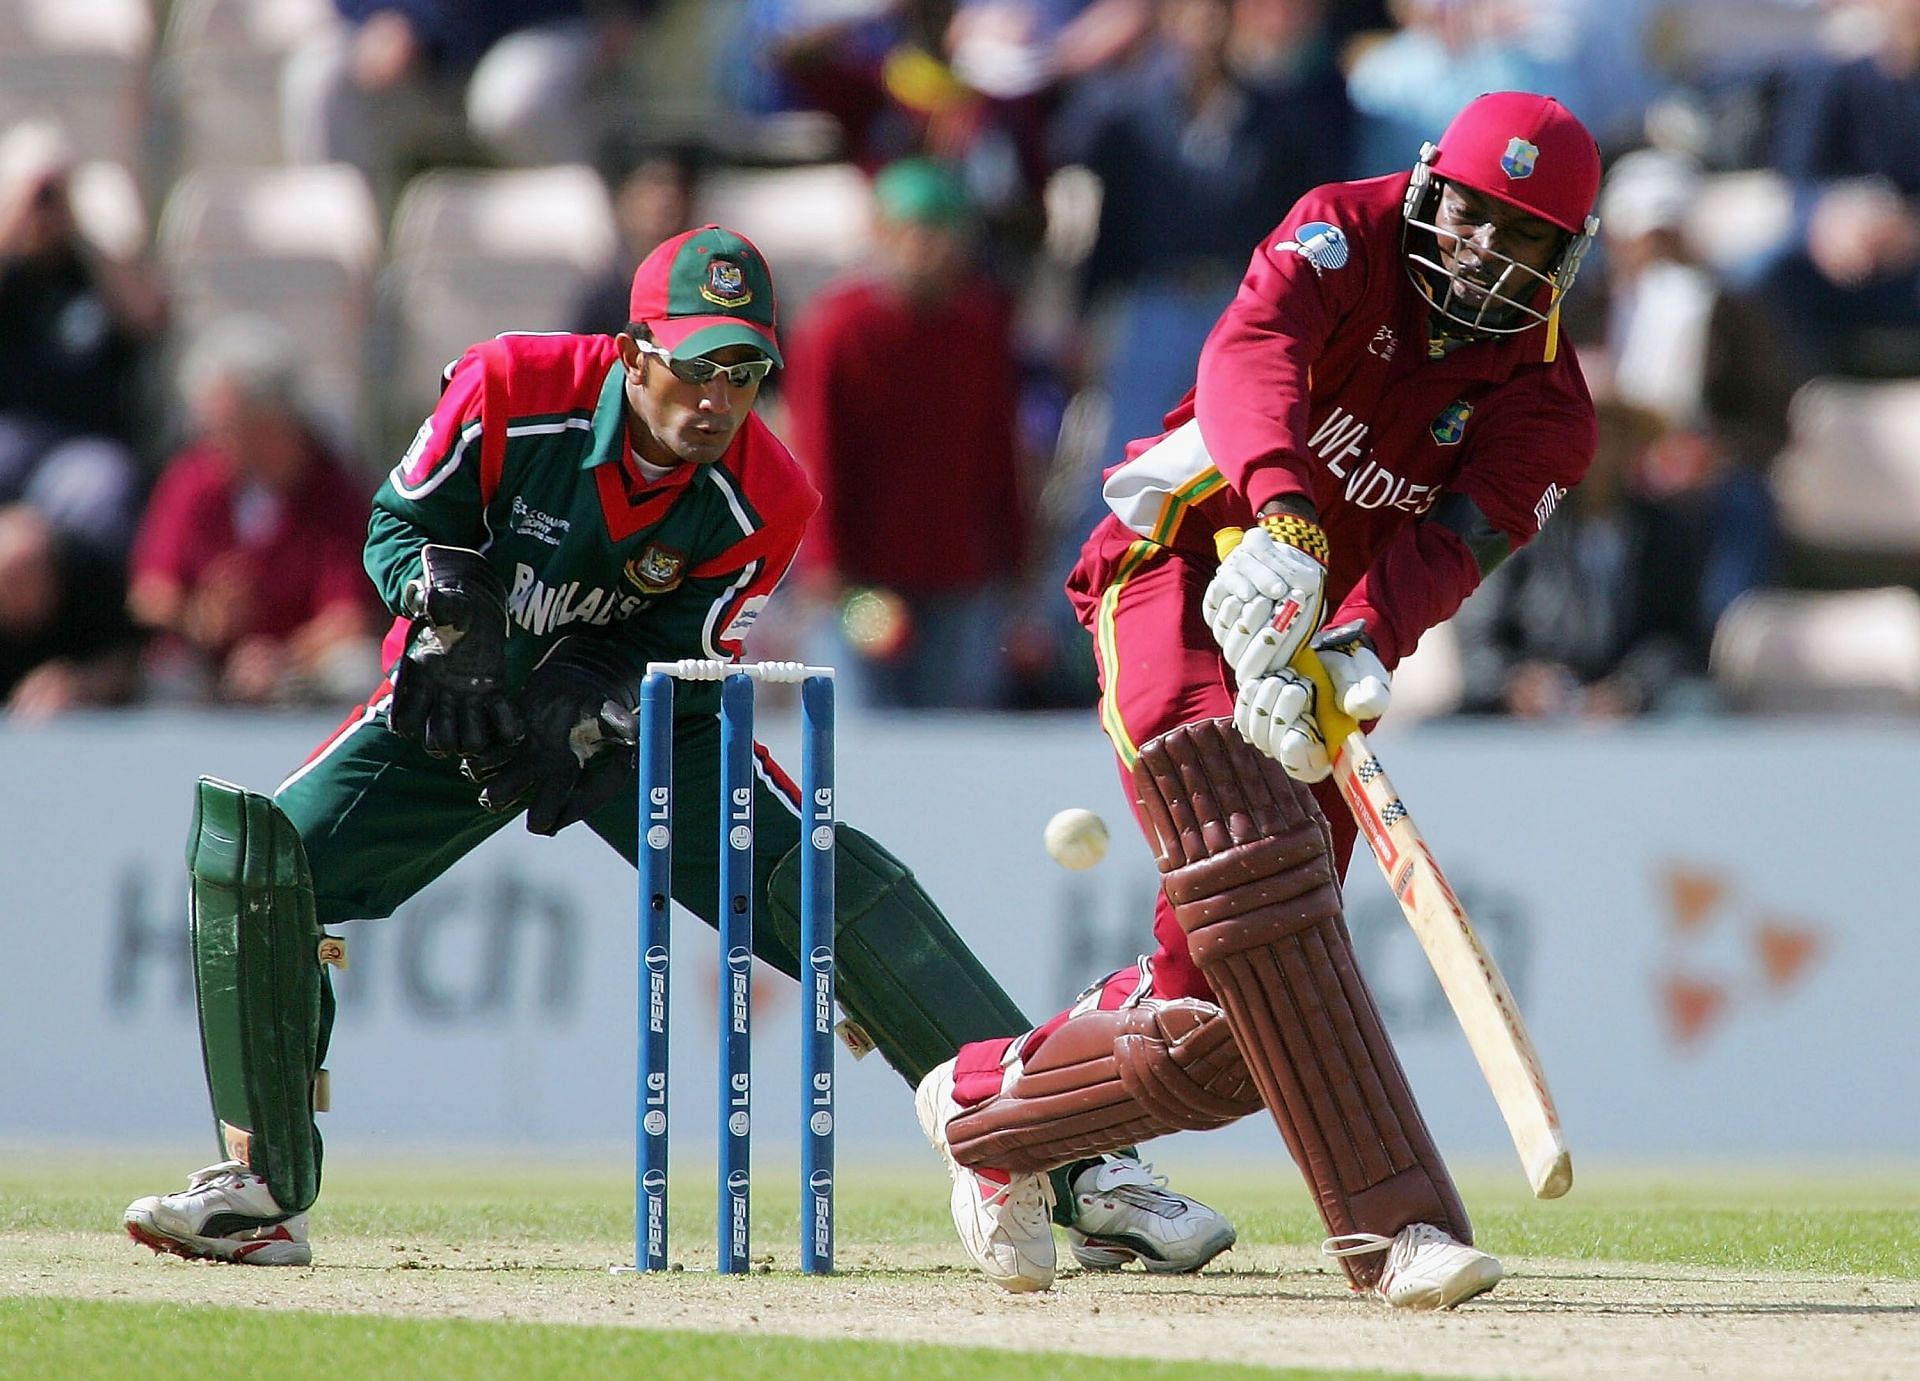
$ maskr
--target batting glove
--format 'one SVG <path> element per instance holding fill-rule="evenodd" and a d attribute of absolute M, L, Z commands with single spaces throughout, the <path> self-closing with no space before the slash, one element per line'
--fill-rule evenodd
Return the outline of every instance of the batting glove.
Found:
<path fill-rule="evenodd" d="M 1255 747 L 1280 763 L 1289 776 L 1308 784 L 1323 780 L 1331 772 L 1331 752 L 1319 716 L 1318 691 L 1312 681 L 1287 667 L 1242 685 L 1236 699 L 1234 719 L 1237 730 Z M 1390 675 L 1374 650 L 1363 622 L 1356 620 L 1320 632 L 1310 644 L 1319 657 L 1340 709 L 1356 720 L 1369 721 L 1379 719 L 1390 703 Z"/>
<path fill-rule="evenodd" d="M 1357 721 L 1367 722 L 1377 720 L 1387 711 L 1391 698 L 1391 675 L 1379 658 L 1363 621 L 1352 620 L 1323 630 L 1312 639 L 1310 645 L 1318 654 L 1342 710 Z"/>
<path fill-rule="evenodd" d="M 1325 616 L 1325 587 L 1329 550 L 1324 532 L 1315 522 L 1289 514 L 1265 515 L 1222 560 L 1203 597 L 1203 615 L 1237 681 L 1243 685 L 1287 665 L 1302 646 L 1319 628 Z"/>
<path fill-rule="evenodd" d="M 1324 780 L 1331 772 L 1331 758 L 1314 712 L 1318 693 L 1311 680 L 1285 667 L 1277 672 L 1240 683 L 1233 716 L 1236 728 L 1252 746 L 1279 762 L 1290 777 L 1309 784 Z"/>

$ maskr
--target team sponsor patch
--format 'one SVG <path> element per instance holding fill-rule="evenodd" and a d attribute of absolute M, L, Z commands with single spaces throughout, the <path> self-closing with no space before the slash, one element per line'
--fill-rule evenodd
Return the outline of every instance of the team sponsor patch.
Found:
<path fill-rule="evenodd" d="M 723 308 L 734 309 L 751 303 L 753 294 L 747 286 L 745 272 L 740 265 L 729 259 L 715 258 L 709 262 L 706 279 L 700 290 L 701 297 Z"/>
<path fill-rule="evenodd" d="M 1473 410 L 1472 404 L 1457 400 L 1445 408 L 1434 420 L 1430 427 L 1430 434 L 1439 445 L 1448 446 L 1457 444 L 1463 437 L 1467 422 Z"/>
<path fill-rule="evenodd" d="M 644 593 L 651 595 L 663 594 L 677 587 L 683 579 L 686 558 L 682 553 L 651 543 L 639 556 L 627 561 L 624 566 L 625 577 Z"/>
<path fill-rule="evenodd" d="M 1275 252 L 1295 252 L 1308 261 L 1318 273 L 1346 266 L 1350 256 L 1350 248 L 1344 233 L 1336 226 L 1323 222 L 1310 222 L 1300 226 L 1295 233 L 1295 238 L 1276 242 L 1273 248 Z"/>
<path fill-rule="evenodd" d="M 1512 180 L 1525 179 L 1533 174 L 1539 153 L 1539 148 L 1521 137 L 1516 136 L 1511 139 L 1500 161 L 1501 170 Z"/>
<path fill-rule="evenodd" d="M 771 598 L 766 595 L 757 595 L 746 600 L 720 635 L 722 641 L 736 641 L 745 637 Z"/>

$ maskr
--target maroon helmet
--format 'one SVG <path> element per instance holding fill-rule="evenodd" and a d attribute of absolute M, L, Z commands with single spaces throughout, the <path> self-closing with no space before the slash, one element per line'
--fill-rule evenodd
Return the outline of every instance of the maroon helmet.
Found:
<path fill-rule="evenodd" d="M 1601 179 L 1601 158 L 1594 138 L 1574 115 L 1552 97 L 1520 92 L 1494 92 L 1477 97 L 1459 112 L 1437 143 L 1426 144 L 1413 171 L 1404 205 L 1406 251 L 1415 285 L 1438 313 L 1478 334 L 1512 334 L 1545 322 L 1560 297 L 1570 288 L 1599 224 L 1592 214 Z M 1433 222 L 1443 184 L 1454 183 L 1513 205 L 1566 231 L 1567 239 L 1544 274 L 1489 248 L 1478 255 L 1498 276 L 1491 281 L 1476 281 L 1466 293 L 1461 277 L 1444 266 L 1436 244 L 1443 232 Z"/>

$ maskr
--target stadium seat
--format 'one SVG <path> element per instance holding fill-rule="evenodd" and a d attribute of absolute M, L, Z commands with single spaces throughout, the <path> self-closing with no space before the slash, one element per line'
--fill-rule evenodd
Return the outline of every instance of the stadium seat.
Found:
<path fill-rule="evenodd" d="M 387 421 L 409 433 L 432 406 L 442 369 L 469 344 L 512 330 L 565 330 L 584 282 L 617 254 L 617 236 L 610 199 L 599 175 L 583 164 L 512 171 L 430 171 L 405 186 L 395 212 L 388 265 L 382 287 L 382 314 L 389 339 Z"/>
<path fill-rule="evenodd" d="M 1807 583 L 1856 585 L 1920 575 L 1920 422 L 1920 381 L 1867 382 L 1822 378 L 1804 384 L 1791 403 L 1788 444 L 1777 461 L 1773 479 L 1784 531 L 1799 555 L 1800 575 Z"/>
<path fill-rule="evenodd" d="M 0 6 L 0 127 L 38 116 L 59 122 L 82 159 L 108 159 L 129 167 L 142 166 L 148 65 L 153 45 L 153 21 L 149 0 L 9 0 Z"/>
<path fill-rule="evenodd" d="M 173 285 L 177 324 L 187 340 L 201 327 L 232 314 L 256 314 L 275 321 L 302 342 L 313 403 L 322 419 L 344 440 L 361 436 L 365 344 L 373 274 L 379 258 L 380 232 L 373 197 L 361 172 L 343 164 L 269 169 L 207 169 L 188 174 L 176 184 L 161 213 L 156 251 Z"/>
<path fill-rule="evenodd" d="M 1670 70 L 1693 73 L 1755 70 L 1765 64 L 1789 60 L 1848 38 L 1844 33 L 1836 35 L 1834 8 L 1801 0 L 1690 0 L 1686 3 L 1663 6 L 1659 14 L 1658 42 L 1661 59 Z"/>
<path fill-rule="evenodd" d="M 830 278 L 864 257 L 871 234 L 871 201 L 867 179 L 851 164 L 824 164 L 797 168 L 717 169 L 703 178 L 696 195 L 696 220 L 722 224 L 746 234 L 761 250 L 774 270 L 782 311 L 786 319 Z"/>
<path fill-rule="evenodd" d="M 1905 586 L 1843 592 L 1756 591 L 1741 597 L 1728 608 L 1716 628 L 1711 655 L 1713 678 L 1734 708 L 1753 713 L 1920 713 L 1920 594 Z"/>
<path fill-rule="evenodd" d="M 171 10 L 161 44 L 160 83 L 176 145 L 172 154 L 181 169 L 223 165 L 268 165 L 282 162 L 280 77 L 287 53 L 298 41 L 326 22 L 333 9 L 327 0 L 178 0 Z"/>

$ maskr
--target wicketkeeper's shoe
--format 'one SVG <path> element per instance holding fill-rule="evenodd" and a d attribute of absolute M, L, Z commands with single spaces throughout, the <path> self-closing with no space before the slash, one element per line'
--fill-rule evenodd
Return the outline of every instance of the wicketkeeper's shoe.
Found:
<path fill-rule="evenodd" d="M 226 1161 L 193 1173 L 186 1190 L 138 1199 L 126 1209 L 123 1220 L 128 1235 L 157 1252 L 167 1252 L 190 1259 L 206 1259 L 267 1266 L 305 1266 L 311 1262 L 306 1213 L 286 1214 L 273 1198 L 264 1180 L 238 1161 Z"/>
<path fill-rule="evenodd" d="M 1072 1253 L 1081 1266 L 1094 1270 L 1114 1270 L 1136 1259 L 1152 1273 L 1195 1273 L 1236 1242 L 1236 1231 L 1225 1217 L 1203 1203 L 1166 1189 L 1166 1177 L 1153 1174 L 1152 1167 L 1128 1156 L 1109 1156 L 1081 1171 L 1073 1180 L 1073 1225 L 1066 1230 Z"/>
<path fill-rule="evenodd" d="M 1328 1238 L 1321 1249 L 1326 1256 L 1338 1258 L 1387 1251 L 1388 1260 L 1374 1290 L 1393 1307 L 1420 1310 L 1448 1309 L 1492 1289 L 1503 1278 L 1503 1269 L 1497 1258 L 1457 1240 L 1437 1226 L 1415 1222 L 1390 1239 L 1377 1234 L 1361 1233 Z"/>
<path fill-rule="evenodd" d="M 987 1277 L 1010 1292 L 1045 1291 L 1051 1286 L 1055 1274 L 1056 1250 L 1051 1228 L 1052 1189 L 1046 1175 L 1018 1174 L 962 1166 L 953 1158 L 945 1132 L 946 1123 L 961 1110 L 954 1098 L 955 1061 L 950 1059 L 927 1074 L 916 1090 L 916 1113 L 922 1130 L 943 1159 L 952 1178 L 951 1213 L 961 1241 L 972 1260 Z"/>

